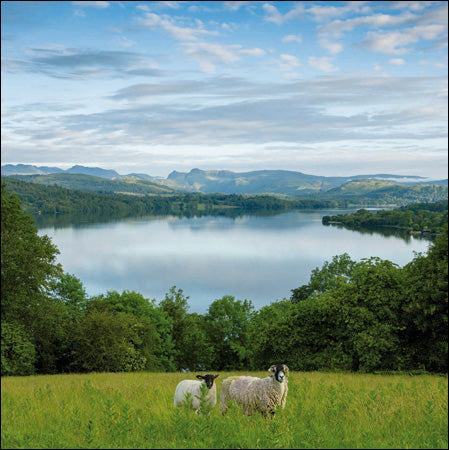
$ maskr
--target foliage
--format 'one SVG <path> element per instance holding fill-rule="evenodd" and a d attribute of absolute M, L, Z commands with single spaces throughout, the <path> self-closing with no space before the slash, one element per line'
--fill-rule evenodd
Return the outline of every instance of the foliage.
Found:
<path fill-rule="evenodd" d="M 292 290 L 291 300 L 295 302 L 303 300 L 314 294 L 322 293 L 329 289 L 336 288 L 341 284 L 346 283 L 351 276 L 356 265 L 355 261 L 352 261 L 348 254 L 344 253 L 345 254 L 333 256 L 331 263 L 326 261 L 321 269 L 316 268 L 312 271 L 309 283 L 298 288 Z"/>
<path fill-rule="evenodd" d="M 232 296 L 225 296 L 211 303 L 205 316 L 205 326 L 207 337 L 213 349 L 213 354 L 212 367 L 217 370 L 225 370 L 230 368 L 239 369 L 243 369 L 249 365 L 249 343 L 247 337 L 248 331 L 253 309 L 252 301 L 246 300 L 237 300 Z"/>
<path fill-rule="evenodd" d="M 325 216 L 321 219 L 324 225 L 333 224 L 341 224 L 350 229 L 386 227 L 392 227 L 399 228 L 410 231 L 418 231 L 426 229 L 433 233 L 440 232 L 445 223 L 448 221 L 448 200 L 429 203 L 417 203 L 392 210 L 383 210 L 376 212 L 370 212 L 365 209 L 361 209 L 351 214 L 344 214 L 333 216 Z"/>
<path fill-rule="evenodd" d="M 448 234 L 447 223 L 440 228 L 441 234 L 430 246 L 426 255 L 418 255 L 403 268 L 380 258 L 369 258 L 356 262 L 346 254 L 338 255 L 312 271 L 309 283 L 292 290 L 291 298 L 277 301 L 255 312 L 251 300 L 237 300 L 231 295 L 212 301 L 206 314 L 189 313 L 188 297 L 174 285 L 159 304 L 134 291 L 110 292 L 89 298 L 80 280 L 73 275 L 65 273 L 55 261 L 58 251 L 47 236 L 39 237 L 32 218 L 21 211 L 19 199 L 2 185 L 1 267 L 2 297 L 2 374 L 58 373 L 74 371 L 128 371 L 223 370 L 264 369 L 274 363 L 286 363 L 294 370 L 313 370 L 332 369 L 371 372 L 383 370 L 409 370 L 422 369 L 435 372 L 447 372 L 448 362 Z M 278 200 L 264 202 L 263 198 L 208 195 L 208 201 L 247 205 L 276 207 Z M 447 210 L 447 204 L 425 206 L 414 205 L 406 213 L 432 211 L 438 214 Z M 188 204 L 199 206 L 202 196 L 191 196 Z"/>
<path fill-rule="evenodd" d="M 66 273 L 62 273 L 58 278 L 54 280 L 51 293 L 54 299 L 58 299 L 63 302 L 74 319 L 79 317 L 86 308 L 88 300 L 87 294 L 81 281 L 74 275 Z"/>
<path fill-rule="evenodd" d="M 2 301 L 1 315 L 2 320 L 11 321 L 16 320 L 31 325 L 35 309 L 39 307 L 39 302 L 44 298 L 49 288 L 52 279 L 61 273 L 61 268 L 55 262 L 58 249 L 52 243 L 48 236 L 38 236 L 37 229 L 31 216 L 24 214 L 20 208 L 20 202 L 16 195 L 10 194 L 2 182 L 1 203 L 1 279 Z"/>
<path fill-rule="evenodd" d="M 111 314 L 107 311 L 93 309 L 87 313 L 77 325 L 73 334 L 74 349 L 73 347 L 74 366 L 77 371 L 83 371 L 113 372 L 142 370 L 146 364 L 145 356 L 138 352 L 134 344 L 138 345 L 142 343 L 143 334 L 142 325 L 134 315 L 126 313 Z"/>
<path fill-rule="evenodd" d="M 394 205 L 405 206 L 412 203 L 421 202 L 435 202 L 448 199 L 448 187 L 443 185 L 425 184 L 421 184 L 412 186 L 391 182 L 371 179 L 365 180 L 362 179 L 349 182 L 339 187 L 332 189 L 321 195 L 322 199 L 345 201 L 349 204 L 356 205 Z"/>
<path fill-rule="evenodd" d="M 294 368 L 295 366 L 288 354 L 291 348 L 290 342 L 291 336 L 291 331 L 286 323 L 286 318 L 290 316 L 294 309 L 294 304 L 290 301 L 286 299 L 269 304 L 261 308 L 254 313 L 249 325 L 248 334 L 251 369 L 259 369 L 266 368 L 275 363 L 285 362 L 290 367 Z"/>
<path fill-rule="evenodd" d="M 176 370 L 204 370 L 211 365 L 212 349 L 206 334 L 205 326 L 203 317 L 196 313 L 188 314 L 189 307 L 188 302 L 189 297 L 184 296 L 182 289 L 177 289 L 174 285 L 166 295 L 164 299 L 160 301 L 159 306 L 171 319 L 173 323 L 172 337 L 174 342 Z"/>
<path fill-rule="evenodd" d="M 135 335 L 130 339 L 134 349 L 145 361 L 142 368 L 149 370 L 171 371 L 175 369 L 175 364 L 174 360 L 175 354 L 174 345 L 172 337 L 173 329 L 173 322 L 166 312 L 155 305 L 155 301 L 147 299 L 140 294 L 135 292 L 125 291 L 121 294 L 115 291 L 109 291 L 107 294 L 94 297 L 90 300 L 87 306 L 87 313 L 94 311 L 99 311 L 114 317 L 125 314 L 135 319 L 136 323 L 134 326 Z M 126 351 L 124 354 L 126 360 Z"/>
<path fill-rule="evenodd" d="M 424 366 L 429 370 L 440 371 L 447 371 L 448 363 L 448 337 L 447 333 L 448 327 L 448 227 L 447 222 L 442 231 L 442 234 L 429 249 L 427 256 L 418 255 L 404 268 L 406 276 L 405 294 L 409 300 L 405 309 L 408 315 L 410 329 L 408 335 L 410 343 L 410 350 L 415 352 L 416 364 Z"/>
<path fill-rule="evenodd" d="M 45 186 L 40 184 L 27 182 L 9 177 L 2 177 L 11 192 L 15 192 L 22 202 L 24 211 L 30 214 L 52 214 L 93 215 L 112 218 L 156 214 L 172 214 L 188 216 L 211 214 L 230 215 L 236 215 L 251 212 L 278 212 L 301 208 L 321 208 L 337 206 L 335 202 L 309 199 L 292 199 L 271 195 L 221 194 L 198 194 L 194 193 L 184 194 L 180 193 L 161 195 L 131 195 L 117 193 L 91 192 L 69 189 L 57 186 Z M 102 180 L 106 183 L 111 181 Z"/>
<path fill-rule="evenodd" d="M 34 373 L 34 363 L 36 358 L 36 354 L 34 346 L 31 341 L 24 328 L 20 323 L 12 322 L 1 322 L 1 375 L 30 375 Z"/>
<path fill-rule="evenodd" d="M 355 263 L 346 254 L 333 258 L 332 263 L 325 263 L 322 268 L 313 270 L 309 284 L 293 290 L 291 300 L 296 307 L 283 318 L 275 319 L 271 329 L 274 334 L 289 332 L 284 351 L 284 358 L 294 369 L 311 370 L 322 368 L 359 370 L 364 371 L 409 369 L 424 368 L 428 370 L 446 372 L 447 366 L 447 224 L 430 248 L 427 256 L 419 255 L 402 270 L 391 262 L 372 257 Z"/>

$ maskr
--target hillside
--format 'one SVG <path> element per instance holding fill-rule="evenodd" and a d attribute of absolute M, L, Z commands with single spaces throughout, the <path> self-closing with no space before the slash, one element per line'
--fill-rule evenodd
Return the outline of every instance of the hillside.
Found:
<path fill-rule="evenodd" d="M 121 193 L 147 195 L 150 194 L 173 194 L 175 190 L 153 179 L 146 180 L 136 177 L 123 177 L 119 179 L 108 179 L 91 175 L 62 173 L 42 175 L 15 175 L 11 177 L 34 183 L 46 185 L 54 185 L 74 190 L 80 190 L 88 192 L 103 193 Z"/>
<path fill-rule="evenodd" d="M 136 195 L 163 194 L 170 194 L 182 192 L 203 193 L 244 194 L 252 195 L 270 194 L 300 198 L 335 200 L 341 202 L 342 207 L 351 204 L 361 205 L 374 204 L 388 204 L 403 205 L 413 202 L 435 201 L 447 198 L 447 180 L 434 181 L 423 184 L 422 177 L 387 174 L 359 175 L 348 177 L 330 177 L 310 175 L 300 172 L 284 170 L 263 170 L 239 173 L 226 170 L 206 170 L 194 169 L 187 173 L 174 171 L 165 179 L 140 173 L 121 175 L 113 170 L 75 166 L 65 171 L 55 168 L 20 165 L 3 165 L 2 174 L 35 183 L 60 186 L 70 189 L 99 193 L 123 193 Z"/>
<path fill-rule="evenodd" d="M 348 177 L 331 177 L 308 175 L 300 172 L 283 170 L 268 170 L 245 172 L 240 173 L 223 170 L 206 170 L 194 169 L 187 173 L 174 171 L 168 176 L 167 180 L 174 182 L 174 186 L 199 192 L 212 193 L 246 193 L 250 194 L 265 193 L 272 193 L 296 196 L 313 195 L 324 192 L 358 178 L 399 178 L 404 180 L 418 177 L 401 177 L 389 174 L 367 175 L 360 175 Z"/>
<path fill-rule="evenodd" d="M 7 164 L 1 166 L 1 176 L 20 175 L 41 175 L 55 173 L 60 173 L 64 172 L 62 169 L 53 167 L 19 164 L 15 165 Z"/>
<path fill-rule="evenodd" d="M 401 206 L 417 202 L 432 202 L 444 200 L 448 199 L 448 187 L 437 185 L 426 185 L 422 184 L 409 186 L 389 181 L 379 180 L 359 180 L 348 182 L 321 195 L 320 198 L 327 199 L 332 199 L 345 200 L 351 204 L 357 204 L 364 205 L 371 204 L 384 205 L 391 204 Z"/>
<path fill-rule="evenodd" d="M 54 185 L 47 186 L 43 184 L 24 181 L 15 177 L 2 177 L 2 183 L 6 183 L 6 189 L 16 194 L 22 203 L 22 209 L 29 214 L 73 214 L 84 219 L 88 216 L 95 219 L 98 215 L 111 219 L 134 215 L 173 214 L 184 216 L 203 215 L 211 214 L 231 216 L 254 213 L 272 214 L 297 209 L 307 209 L 328 208 L 337 206 L 337 202 L 324 200 L 290 198 L 282 198 L 274 195 L 218 194 L 184 193 L 180 192 L 167 195 L 132 195 L 120 193 L 96 193 L 70 189 Z"/>

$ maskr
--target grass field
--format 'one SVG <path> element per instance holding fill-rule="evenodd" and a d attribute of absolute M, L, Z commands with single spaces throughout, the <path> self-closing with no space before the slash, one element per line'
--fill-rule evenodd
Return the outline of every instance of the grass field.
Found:
<path fill-rule="evenodd" d="M 223 418 L 216 405 L 209 417 L 195 414 L 186 408 L 174 408 L 173 396 L 176 385 L 181 379 L 194 378 L 194 374 L 168 373 L 147 373 L 63 375 L 20 377 L 4 377 L 1 381 L 1 449 L 15 448 L 276 448 L 448 448 L 448 377 L 425 375 L 373 375 L 313 372 L 309 373 L 291 373 L 289 380 L 289 391 L 285 410 L 278 412 L 273 420 L 266 420 L 260 415 L 246 417 L 234 406 Z M 223 379 L 236 373 L 220 373 L 217 386 L 219 396 Z M 257 372 L 252 375 L 264 377 L 268 372 Z"/>

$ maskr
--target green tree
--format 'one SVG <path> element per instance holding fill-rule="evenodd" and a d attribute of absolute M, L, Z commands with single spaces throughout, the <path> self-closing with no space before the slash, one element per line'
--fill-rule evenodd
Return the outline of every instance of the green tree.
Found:
<path fill-rule="evenodd" d="M 400 369 L 404 363 L 401 345 L 401 333 L 405 326 L 403 314 L 404 299 L 403 292 L 404 281 L 401 269 L 390 261 L 374 257 L 364 259 L 355 266 L 350 281 L 328 291 L 342 305 L 341 314 L 341 327 L 346 331 L 345 350 L 352 359 L 352 369 L 370 372 L 379 369 Z"/>
<path fill-rule="evenodd" d="M 292 356 L 300 368 L 309 370 L 321 368 L 343 368 L 355 370 L 370 371 L 381 369 L 397 369 L 403 367 L 407 359 L 404 355 L 406 351 L 402 343 L 403 331 L 407 325 L 404 315 L 404 278 L 401 269 L 391 262 L 377 258 L 369 258 L 356 263 L 345 254 L 333 257 L 332 263 L 326 262 L 321 269 L 314 269 L 307 287 L 310 291 L 307 297 L 299 298 L 298 291 L 293 291 L 292 299 L 296 307 L 285 320 L 287 329 L 290 330 L 289 349 L 288 354 Z"/>
<path fill-rule="evenodd" d="M 140 332 L 141 324 L 135 315 L 124 313 L 119 313 L 113 316 L 109 311 L 93 309 L 87 312 L 81 321 L 77 324 L 73 336 L 73 357 L 75 370 L 89 372 L 93 371 L 102 372 L 111 372 L 144 370 L 147 360 L 136 348 L 141 342 Z"/>
<path fill-rule="evenodd" d="M 411 349 L 415 349 L 414 355 L 416 363 L 420 366 L 432 371 L 442 371 L 447 372 L 448 366 L 448 337 L 447 333 L 448 325 L 448 227 L 447 222 L 442 228 L 442 234 L 431 245 L 426 255 L 418 255 L 404 268 L 406 276 L 405 294 L 409 302 L 405 307 L 409 321 L 409 329 L 408 338 Z"/>
<path fill-rule="evenodd" d="M 190 359 L 186 351 L 185 347 L 187 335 L 190 331 L 188 328 L 190 324 L 187 323 L 189 305 L 188 304 L 188 297 L 184 296 L 183 291 L 174 286 L 170 288 L 170 292 L 166 294 L 164 299 L 160 301 L 159 306 L 171 319 L 173 324 L 172 337 L 174 344 L 176 364 L 177 370 L 189 368 L 186 359 Z"/>
<path fill-rule="evenodd" d="M 87 294 L 81 281 L 75 276 L 67 273 L 63 273 L 58 278 L 54 280 L 51 293 L 53 298 L 57 299 L 67 306 L 69 312 L 74 319 L 77 319 L 82 314 L 86 307 L 88 302 Z"/>
<path fill-rule="evenodd" d="M 65 314 L 59 301 L 52 301 L 50 294 L 55 280 L 63 273 L 60 265 L 56 263 L 56 256 L 59 252 L 48 236 L 39 236 L 32 217 L 23 213 L 20 207 L 20 202 L 14 194 L 10 194 L 2 182 L 1 209 L 1 272 L 2 306 L 1 310 L 2 324 L 8 325 L 16 331 L 15 335 L 20 337 L 20 326 L 27 330 L 26 339 L 30 341 L 36 353 L 35 366 L 38 372 L 44 373 L 58 371 L 58 346 L 64 332 L 60 319 Z"/>
<path fill-rule="evenodd" d="M 50 288 L 51 281 L 61 273 L 61 267 L 55 261 L 59 251 L 52 243 L 48 236 L 39 236 L 32 217 L 23 213 L 20 208 L 20 202 L 16 195 L 10 194 L 2 182 L 1 203 L 1 280 L 2 302 L 1 315 L 2 321 L 18 321 L 30 328 L 35 317 L 35 313 L 42 299 L 46 297 Z"/>
<path fill-rule="evenodd" d="M 335 295 L 335 291 L 330 290 L 300 302 L 294 303 L 289 313 L 281 319 L 282 328 L 273 327 L 274 336 L 284 335 L 284 361 L 294 370 L 343 369 L 347 370 L 351 369 L 352 358 L 347 351 L 348 335 L 345 322 L 346 308 L 340 297 Z"/>
<path fill-rule="evenodd" d="M 165 311 L 155 305 L 155 301 L 147 299 L 140 294 L 132 291 L 125 291 L 121 294 L 115 291 L 109 291 L 106 295 L 102 295 L 92 298 L 87 305 L 87 312 L 94 310 L 107 312 L 112 315 L 116 315 L 120 313 L 125 313 L 134 316 L 143 325 L 139 328 L 139 344 L 135 347 L 146 359 L 145 369 L 149 370 L 172 371 L 176 369 L 175 362 L 175 351 L 172 336 L 173 328 L 173 324 L 172 320 Z"/>
<path fill-rule="evenodd" d="M 205 319 L 205 324 L 207 337 L 213 350 L 213 356 L 212 367 L 217 370 L 223 370 L 232 369 L 236 370 L 248 367 L 249 363 L 248 334 L 250 321 L 252 316 L 253 308 L 251 301 L 247 300 L 237 300 L 232 296 L 225 296 L 220 299 L 215 300 L 209 307 Z"/>
<path fill-rule="evenodd" d="M 35 371 L 34 364 L 36 357 L 36 352 L 34 346 L 26 332 L 24 326 L 16 322 L 1 322 L 1 375 L 32 375 Z"/>
<path fill-rule="evenodd" d="M 298 288 L 292 290 L 291 300 L 294 302 L 302 301 L 314 294 L 322 293 L 330 289 L 338 287 L 341 284 L 347 283 L 351 279 L 352 273 L 357 263 L 351 259 L 347 252 L 333 257 L 331 262 L 326 261 L 321 268 L 315 268 L 312 272 L 310 278 L 309 283 Z"/>
<path fill-rule="evenodd" d="M 282 300 L 272 303 L 261 308 L 254 313 L 248 329 L 248 346 L 250 363 L 250 367 L 254 370 L 265 370 L 273 364 L 284 362 L 293 369 L 298 366 L 291 356 L 291 351 L 295 344 L 292 340 L 292 334 L 298 331 L 297 327 L 287 323 L 288 318 L 292 315 L 295 309 L 295 304 L 286 298 Z"/>
<path fill-rule="evenodd" d="M 178 357 L 179 365 L 181 368 L 188 369 L 192 371 L 208 370 L 213 367 L 213 348 L 208 339 L 204 316 L 196 313 L 191 313 L 186 316 L 184 323 L 185 327 L 182 339 L 180 353 Z"/>

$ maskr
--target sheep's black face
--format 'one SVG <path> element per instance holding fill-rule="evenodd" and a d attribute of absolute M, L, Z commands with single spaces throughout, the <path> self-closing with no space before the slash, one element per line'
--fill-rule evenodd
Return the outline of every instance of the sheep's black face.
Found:
<path fill-rule="evenodd" d="M 205 383 L 208 389 L 211 389 L 214 383 L 214 379 L 218 377 L 219 376 L 218 374 L 214 375 L 208 374 L 203 376 L 201 375 L 197 375 L 197 378 L 203 380 L 204 380 Z"/>
<path fill-rule="evenodd" d="M 274 377 L 274 379 L 280 383 L 287 379 L 289 371 L 288 367 L 284 364 L 280 364 L 282 365 L 275 365 L 271 366 L 269 370 L 270 374 Z"/>

